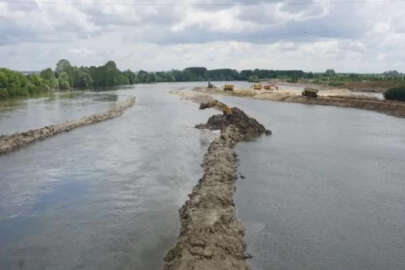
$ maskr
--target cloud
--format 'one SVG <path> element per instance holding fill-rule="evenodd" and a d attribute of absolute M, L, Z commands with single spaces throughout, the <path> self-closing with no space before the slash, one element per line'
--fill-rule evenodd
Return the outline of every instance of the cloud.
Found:
<path fill-rule="evenodd" d="M 154 70 L 186 67 L 192 65 L 215 67 L 231 67 L 243 69 L 248 67 L 305 69 L 318 71 L 327 68 L 335 68 L 342 71 L 383 71 L 387 69 L 397 69 L 405 71 L 405 24 L 403 19 L 405 14 L 405 2 L 398 0 L 379 1 L 373 0 L 346 1 L 324 0 L 215 0 L 151 0 L 119 0 L 115 1 L 99 0 L 0 0 L 0 65 L 18 69 L 39 69 L 53 65 L 59 58 L 67 57 L 76 65 L 102 64 L 110 59 L 115 59 L 121 68 L 144 69 Z"/>

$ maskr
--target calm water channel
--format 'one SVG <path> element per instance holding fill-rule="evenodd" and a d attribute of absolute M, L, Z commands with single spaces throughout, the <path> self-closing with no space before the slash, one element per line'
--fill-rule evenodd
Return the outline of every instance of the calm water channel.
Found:
<path fill-rule="evenodd" d="M 20 150 L 0 157 L 0 269 L 160 269 L 163 255 L 175 242 L 178 232 L 178 210 L 202 174 L 201 163 L 203 155 L 214 133 L 193 129 L 194 125 L 204 121 L 215 111 L 198 111 L 196 105 L 169 94 L 169 90 L 191 87 L 198 84 L 146 84 L 108 92 L 87 92 L 24 101 L 0 107 L 0 134 L 6 134 L 72 119 L 107 109 L 111 104 L 130 95 L 137 96 L 137 104 L 117 119 L 86 127 L 33 144 Z M 238 106 L 273 130 L 273 135 L 236 146 L 240 160 L 240 172 L 247 178 L 239 181 L 236 199 L 238 214 L 247 228 L 248 250 L 255 257 L 250 261 L 254 269 L 405 269 L 405 120 L 367 111 L 320 106 L 280 103 L 230 97 L 222 97 L 227 103 Z"/>

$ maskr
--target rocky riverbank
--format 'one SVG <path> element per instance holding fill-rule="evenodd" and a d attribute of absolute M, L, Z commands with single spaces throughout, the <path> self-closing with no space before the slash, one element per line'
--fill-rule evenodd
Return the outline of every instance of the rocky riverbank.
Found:
<path fill-rule="evenodd" d="M 256 91 L 252 89 L 237 89 L 234 91 L 224 91 L 219 88 L 212 88 L 198 87 L 193 90 L 202 93 L 227 95 L 243 97 L 247 97 L 264 100 L 268 100 L 285 102 L 309 104 L 324 105 L 362 109 L 375 111 L 398 117 L 405 117 L 405 102 L 383 100 L 375 98 L 363 96 L 359 94 L 357 96 L 355 93 L 343 95 L 336 91 L 323 91 L 327 94 L 320 90 L 318 98 L 311 98 L 302 96 L 298 91 Z"/>
<path fill-rule="evenodd" d="M 78 120 L 70 121 L 60 124 L 52 125 L 37 129 L 33 129 L 25 132 L 18 133 L 11 135 L 6 135 L 0 136 L 0 155 L 17 149 L 24 146 L 32 143 L 36 141 L 45 139 L 52 136 L 65 132 L 68 132 L 76 128 L 100 122 L 121 116 L 125 110 L 131 107 L 135 104 L 135 97 L 130 97 L 125 101 L 118 103 L 113 107 L 107 111 L 103 113 L 95 114 L 90 116 L 84 117 Z"/>
<path fill-rule="evenodd" d="M 246 245 L 244 239 L 244 227 L 237 219 L 233 197 L 235 190 L 235 182 L 237 178 L 237 156 L 233 149 L 238 142 L 251 139 L 270 132 L 254 119 L 249 117 L 241 110 L 237 108 L 232 108 L 232 115 L 213 115 L 206 124 L 198 125 L 197 128 L 220 129 L 222 134 L 211 143 L 203 161 L 204 174 L 189 196 L 189 199 L 180 210 L 181 229 L 177 244 L 166 254 L 164 270 L 189 270 L 193 269 L 206 270 L 236 269 L 245 270 L 250 269 L 247 260 L 249 256 L 246 252 Z M 183 98 L 190 99 L 197 102 L 213 99 L 207 96 L 191 94 Z"/>

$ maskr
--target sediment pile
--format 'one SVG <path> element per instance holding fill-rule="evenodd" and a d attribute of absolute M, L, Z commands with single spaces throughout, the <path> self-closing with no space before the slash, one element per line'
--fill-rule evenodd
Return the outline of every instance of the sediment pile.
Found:
<path fill-rule="evenodd" d="M 103 113 L 95 114 L 90 116 L 84 117 L 78 120 L 70 121 L 64 122 L 66 123 L 52 125 L 37 129 L 32 129 L 28 131 L 11 135 L 5 136 L 6 135 L 0 136 L 0 155 L 17 149 L 23 146 L 27 145 L 36 141 L 45 139 L 52 136 L 65 132 L 68 132 L 74 129 L 79 127 L 97 123 L 103 121 L 118 117 L 122 115 L 125 110 L 131 107 L 135 104 L 135 97 L 131 97 L 126 100 L 115 105 L 114 107 Z"/>
<path fill-rule="evenodd" d="M 244 240 L 244 228 L 237 218 L 233 198 L 235 190 L 235 183 L 237 176 L 237 156 L 233 149 L 239 141 L 252 139 L 263 134 L 272 134 L 254 119 L 249 117 L 241 110 L 237 108 L 232 108 L 232 115 L 213 115 L 206 124 L 196 126 L 199 128 L 220 129 L 222 134 L 211 143 L 203 160 L 204 174 L 189 196 L 189 199 L 179 211 L 181 222 L 181 229 L 176 246 L 169 251 L 165 258 L 164 270 L 189 270 L 196 269 L 201 270 L 250 269 L 247 260 L 249 256 L 246 252 L 246 244 Z"/>
<path fill-rule="evenodd" d="M 256 99 L 276 101 L 284 102 L 297 103 L 320 105 L 324 105 L 340 107 L 345 107 L 368 110 L 379 112 L 398 117 L 405 117 L 405 102 L 386 100 L 381 100 L 374 98 L 351 95 L 345 96 L 334 95 L 326 96 L 322 96 L 322 91 L 320 91 L 320 95 L 316 98 L 305 97 L 301 95 L 293 94 L 287 91 L 266 92 L 258 93 L 252 90 L 246 90 L 224 91 L 218 88 L 209 88 L 198 87 L 194 88 L 194 92 L 213 94 L 217 94 L 234 96 L 255 98 Z"/>

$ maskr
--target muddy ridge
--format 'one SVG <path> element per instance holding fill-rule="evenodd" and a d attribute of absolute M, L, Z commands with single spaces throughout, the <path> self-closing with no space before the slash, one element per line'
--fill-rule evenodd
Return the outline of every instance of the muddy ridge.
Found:
<path fill-rule="evenodd" d="M 398 117 L 405 117 L 405 102 L 386 100 L 381 100 L 373 98 L 357 96 L 341 96 L 337 95 L 331 96 L 319 96 L 316 98 L 311 98 L 298 95 L 293 95 L 282 91 L 271 93 L 265 92 L 261 93 L 257 93 L 253 91 L 240 91 L 238 92 L 224 91 L 218 88 L 211 89 L 203 87 L 197 87 L 193 89 L 196 92 L 211 94 L 218 94 L 243 97 L 248 97 L 263 100 L 279 101 L 284 102 L 297 103 L 321 105 L 325 105 L 341 107 L 345 107 L 361 109 L 374 111 Z"/>
<path fill-rule="evenodd" d="M 246 244 L 244 240 L 245 229 L 237 218 L 233 198 L 237 176 L 237 157 L 233 148 L 240 141 L 249 140 L 264 134 L 272 134 L 254 119 L 249 117 L 241 110 L 237 108 L 232 108 L 232 115 L 221 114 L 210 117 L 206 124 L 198 125 L 197 128 L 220 129 L 222 134 L 211 143 L 203 161 L 204 174 L 189 196 L 188 200 L 179 211 L 181 223 L 181 228 L 177 243 L 166 255 L 163 270 L 190 270 L 195 269 L 202 270 L 241 269 L 246 270 L 250 269 L 247 260 L 250 256 L 246 252 Z"/>
<path fill-rule="evenodd" d="M 4 135 L 0 136 L 0 154 L 4 154 L 39 140 L 42 140 L 47 138 L 64 132 L 68 132 L 76 128 L 88 125 L 115 118 L 121 116 L 125 110 L 131 107 L 135 104 L 135 97 L 130 97 L 125 101 L 118 103 L 113 107 L 106 112 L 84 117 L 78 120 L 68 121 L 61 124 L 50 125 L 42 128 L 36 129 L 32 129 L 25 132 L 18 133 L 11 135 Z"/>

